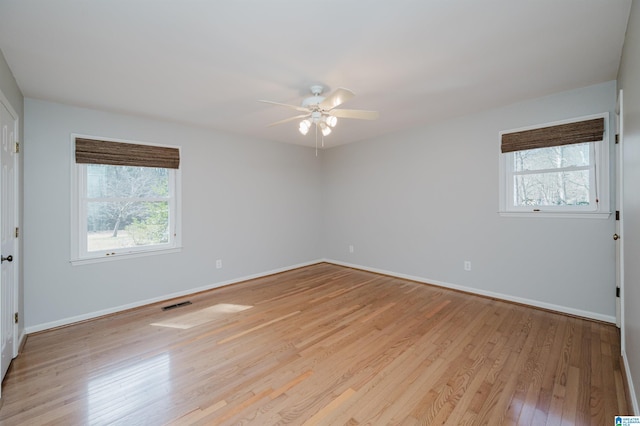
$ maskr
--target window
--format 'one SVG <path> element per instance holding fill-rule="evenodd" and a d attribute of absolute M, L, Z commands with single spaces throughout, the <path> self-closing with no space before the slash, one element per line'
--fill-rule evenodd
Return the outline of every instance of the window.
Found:
<path fill-rule="evenodd" d="M 595 116 L 585 117 L 523 129 L 501 132 L 500 176 L 501 186 L 500 212 L 504 214 L 548 214 L 607 217 L 609 213 L 608 180 L 608 162 L 607 113 Z"/>
<path fill-rule="evenodd" d="M 179 173 L 179 149 L 175 148 L 74 137 L 75 162 L 73 180 L 72 263 L 117 258 L 123 255 L 144 255 L 178 249 L 180 240 L 178 191 Z"/>

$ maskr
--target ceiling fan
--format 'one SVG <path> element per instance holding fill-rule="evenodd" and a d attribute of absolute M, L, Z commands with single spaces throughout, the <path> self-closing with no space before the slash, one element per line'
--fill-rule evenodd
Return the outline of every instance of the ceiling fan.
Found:
<path fill-rule="evenodd" d="M 258 100 L 261 102 L 281 106 L 304 113 L 299 115 L 275 122 L 268 125 L 269 127 L 297 120 L 301 120 L 299 126 L 299 130 L 303 135 L 307 134 L 313 124 L 316 128 L 316 147 L 317 145 L 317 134 L 318 128 L 322 133 L 323 137 L 329 135 L 332 129 L 337 123 L 337 118 L 361 119 L 368 120 L 376 120 L 380 114 L 376 111 L 345 109 L 336 108 L 356 95 L 351 90 L 344 88 L 339 88 L 326 96 L 322 96 L 323 89 L 323 85 L 312 85 L 310 89 L 312 96 L 303 100 L 301 106 L 287 104 L 265 100 Z"/>

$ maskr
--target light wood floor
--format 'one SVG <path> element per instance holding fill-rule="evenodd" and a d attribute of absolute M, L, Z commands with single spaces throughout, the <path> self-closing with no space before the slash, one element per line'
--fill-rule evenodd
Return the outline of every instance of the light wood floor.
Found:
<path fill-rule="evenodd" d="M 190 300 L 193 304 L 164 312 L 156 305 L 29 336 L 23 352 L 13 363 L 2 389 L 1 425 L 170 424 L 303 424 L 348 425 L 369 424 L 609 425 L 616 414 L 628 414 L 619 359 L 619 339 L 616 327 L 329 264 L 320 264 L 176 300 Z"/>

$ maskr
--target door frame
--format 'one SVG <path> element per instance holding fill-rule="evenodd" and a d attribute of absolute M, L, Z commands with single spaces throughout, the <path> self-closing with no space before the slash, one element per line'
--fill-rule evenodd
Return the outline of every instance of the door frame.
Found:
<path fill-rule="evenodd" d="M 14 313 L 18 313 L 22 316 L 19 310 L 21 270 L 21 245 L 22 235 L 20 207 L 21 192 L 20 194 L 21 180 L 20 163 L 18 155 L 21 153 L 17 152 L 13 157 L 14 175 L 14 195 L 13 203 L 15 227 L 19 228 L 19 233 L 14 242 L 14 254 L 13 293 L 14 297 L 13 304 Z M 19 143 L 20 139 L 20 117 L 14 109 L 2 91 L 0 89 L 0 102 L 12 116 L 14 125 L 14 142 Z M 20 346 L 21 338 L 19 332 L 19 323 L 13 322 L 13 339 L 12 358 L 17 357 Z"/>
<path fill-rule="evenodd" d="M 615 241 L 616 247 L 616 285 L 619 289 L 619 297 L 616 298 L 616 325 L 621 329 L 621 349 L 624 354 L 625 348 L 625 333 L 624 320 L 625 316 L 624 291 L 624 214 L 623 210 L 624 204 L 624 167 L 623 163 L 624 155 L 624 102 L 623 91 L 621 88 L 618 93 L 616 108 L 617 137 L 616 150 L 616 213 L 617 217 L 616 218 L 615 232 L 620 238 Z"/>

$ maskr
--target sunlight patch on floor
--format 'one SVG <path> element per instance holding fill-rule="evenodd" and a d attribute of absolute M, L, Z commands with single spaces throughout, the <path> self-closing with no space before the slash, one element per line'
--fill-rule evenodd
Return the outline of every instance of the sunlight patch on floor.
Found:
<path fill-rule="evenodd" d="M 207 323 L 220 318 L 226 314 L 237 313 L 252 308 L 253 306 L 246 305 L 228 304 L 218 304 L 189 313 L 174 317 L 161 322 L 152 323 L 151 326 L 156 326 L 183 329 L 187 329 Z"/>

